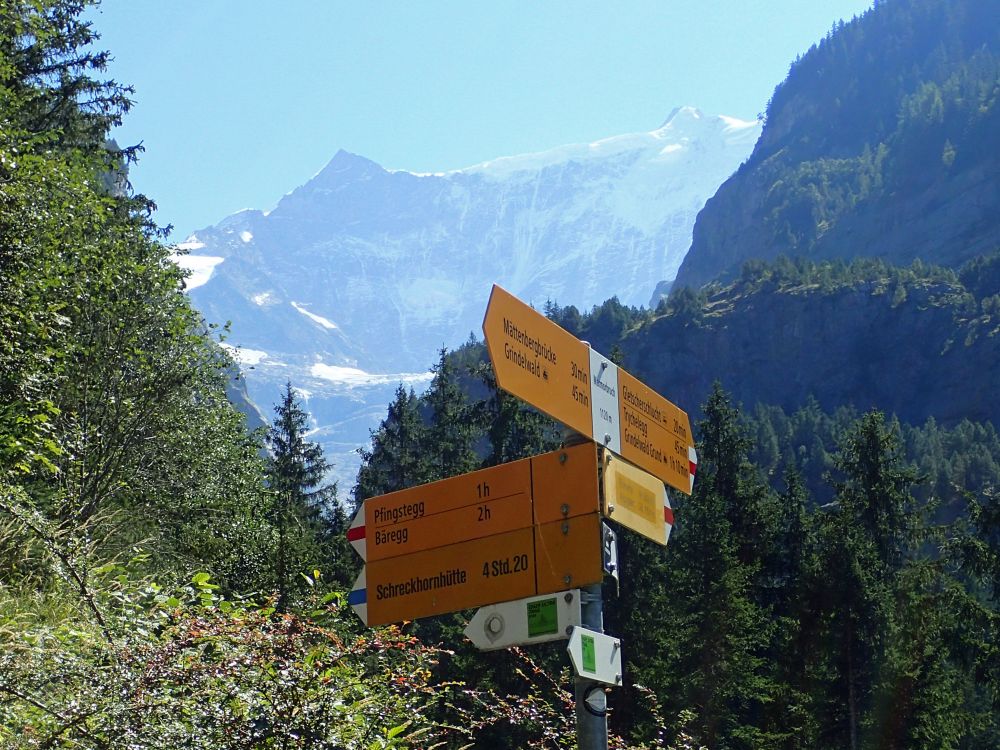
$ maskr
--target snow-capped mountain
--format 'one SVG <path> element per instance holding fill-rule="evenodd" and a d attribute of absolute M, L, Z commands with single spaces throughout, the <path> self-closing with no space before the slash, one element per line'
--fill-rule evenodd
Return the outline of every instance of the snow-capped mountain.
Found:
<path fill-rule="evenodd" d="M 365 158 L 341 150 L 316 176 L 287 195 L 270 211 L 245 210 L 191 236 L 179 247 L 188 252 L 179 261 L 193 271 L 188 283 L 193 300 L 209 321 L 233 321 L 228 343 L 239 347 L 251 396 L 268 412 L 286 379 L 301 390 L 317 423 L 317 437 L 340 467 L 337 474 L 348 481 L 356 464 L 352 449 L 365 443 L 398 382 L 421 386 L 440 346 L 455 347 L 480 330 L 490 286 L 495 282 L 538 307 L 548 300 L 585 309 L 614 296 L 627 305 L 647 305 L 658 282 L 673 278 L 689 246 L 695 216 L 716 189 L 750 153 L 760 133 L 760 123 L 707 115 L 687 107 L 676 109 L 658 130 L 491 161 L 447 173 L 421 174 L 386 169 Z"/>

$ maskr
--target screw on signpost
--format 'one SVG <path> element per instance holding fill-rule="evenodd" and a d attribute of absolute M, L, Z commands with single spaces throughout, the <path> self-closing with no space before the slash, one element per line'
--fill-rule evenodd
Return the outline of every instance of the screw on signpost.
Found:
<path fill-rule="evenodd" d="M 575 698 L 578 744 L 579 750 L 608 750 L 607 704 L 607 697 L 603 684 L 578 675 L 575 680 Z M 598 633 L 603 633 L 603 605 L 602 584 L 596 583 L 581 588 L 581 626 Z M 567 428 L 563 433 L 563 443 L 564 447 L 591 442 L 586 436 Z"/>

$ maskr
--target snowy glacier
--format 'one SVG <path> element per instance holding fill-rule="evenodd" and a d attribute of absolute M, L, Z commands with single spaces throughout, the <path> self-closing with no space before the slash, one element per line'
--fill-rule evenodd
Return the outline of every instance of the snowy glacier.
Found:
<path fill-rule="evenodd" d="M 228 344 L 253 354 L 244 369 L 250 395 L 268 414 L 286 380 L 299 388 L 314 419 L 314 438 L 323 444 L 345 489 L 351 487 L 357 464 L 356 448 L 366 443 L 369 429 L 377 425 L 397 383 L 422 389 L 440 347 L 457 347 L 473 334 L 481 339 L 481 324 L 491 284 L 496 283 L 540 308 L 547 300 L 585 310 L 615 295 L 625 305 L 647 305 L 658 282 L 673 279 L 689 246 L 695 217 L 708 198 L 751 152 L 761 130 L 760 123 L 707 115 L 685 106 L 675 110 L 659 129 L 534 153 L 504 157 L 459 170 L 429 174 L 387 169 L 363 157 L 340 150 L 317 175 L 288 194 L 271 211 L 244 210 L 187 237 L 178 261 L 195 272 L 189 284 L 192 300 L 210 322 L 232 321 Z"/>

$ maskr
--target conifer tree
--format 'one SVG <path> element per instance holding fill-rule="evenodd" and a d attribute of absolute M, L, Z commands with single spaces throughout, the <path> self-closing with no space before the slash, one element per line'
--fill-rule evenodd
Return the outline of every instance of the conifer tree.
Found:
<path fill-rule="evenodd" d="M 478 462 L 474 447 L 477 431 L 468 397 L 459 379 L 459 373 L 449 357 L 446 349 L 439 350 L 439 361 L 433 368 L 434 375 L 430 387 L 422 399 L 430 406 L 430 422 L 425 450 L 434 458 L 429 479 L 441 479 L 462 474 L 474 469 Z"/>
<path fill-rule="evenodd" d="M 100 77 L 111 58 L 110 53 L 93 47 L 98 38 L 85 14 L 88 9 L 99 4 L 99 0 L 38 0 L 34 2 L 5 0 L 0 7 L 0 81 L 5 119 L 4 129 L 45 136 L 35 141 L 35 145 L 55 143 L 60 150 L 81 149 L 93 155 L 103 148 L 110 128 L 119 124 L 131 106 L 132 88 Z"/>
<path fill-rule="evenodd" d="M 765 572 L 773 633 L 766 655 L 776 685 L 775 700 L 767 707 L 766 720 L 774 733 L 782 735 L 779 747 L 794 749 L 816 746 L 818 725 L 812 705 L 810 666 L 814 659 L 816 623 L 813 613 L 816 603 L 810 597 L 809 577 L 815 570 L 815 546 L 813 520 L 808 510 L 809 499 L 801 475 L 793 465 L 784 472 L 785 488 L 778 498 L 778 527 L 772 554 L 766 559 Z"/>
<path fill-rule="evenodd" d="M 827 676 L 821 711 L 830 739 L 854 750 L 862 746 L 867 727 L 872 726 L 876 685 L 886 657 L 887 635 L 893 620 L 893 590 L 908 551 L 913 547 L 909 487 L 917 478 L 914 471 L 902 463 L 897 431 L 888 427 L 881 412 L 867 413 L 844 438 L 835 461 L 844 478 L 836 483 L 837 503 L 822 521 L 819 550 L 823 574 L 816 582 L 823 590 L 816 600 L 822 606 L 827 652 L 830 661 L 822 671 Z"/>
<path fill-rule="evenodd" d="M 675 524 L 667 550 L 655 550 L 643 541 L 623 539 L 619 550 L 622 575 L 622 599 L 613 605 L 611 623 L 625 633 L 659 633 L 651 647 L 632 657 L 633 679 L 653 689 L 665 702 L 664 715 L 675 716 L 684 709 L 695 711 L 695 739 L 710 747 L 764 747 L 774 745 L 776 731 L 763 716 L 763 705 L 772 700 L 775 691 L 764 656 L 773 629 L 766 608 L 759 603 L 762 550 L 756 548 L 770 541 L 774 533 L 763 533 L 761 487 L 746 456 L 748 444 L 736 410 L 718 384 L 703 409 L 706 418 L 699 424 L 699 469 L 693 496 L 681 500 L 676 494 Z"/>
<path fill-rule="evenodd" d="M 906 554 L 913 544 L 914 520 L 910 487 L 919 480 L 918 472 L 903 463 L 898 424 L 886 425 L 884 414 L 870 411 L 848 434 L 836 459 L 836 467 L 846 478 L 836 485 L 838 500 L 844 512 L 851 517 L 863 539 L 871 545 L 884 577 L 899 570 Z"/>
<path fill-rule="evenodd" d="M 492 466 L 554 449 L 558 446 L 560 431 L 553 421 L 499 388 L 491 363 L 485 362 L 473 371 L 486 388 L 486 396 L 475 404 L 473 413 L 477 422 L 484 430 L 489 446 L 489 451 L 482 463 L 486 466 Z"/>
<path fill-rule="evenodd" d="M 427 428 L 420 414 L 420 401 L 412 389 L 406 389 L 401 384 L 397 387 L 393 401 L 389 404 L 386 417 L 375 431 L 371 431 L 371 447 L 358 449 L 362 462 L 354 492 L 355 507 L 359 507 L 365 499 L 417 485 L 430 480 L 429 462 L 426 454 Z"/>
<path fill-rule="evenodd" d="M 288 606 L 292 590 L 291 577 L 306 569 L 311 570 L 321 564 L 319 547 L 324 534 L 325 515 L 336 501 L 336 485 L 325 484 L 325 478 L 332 465 L 324 458 L 321 446 L 306 440 L 308 415 L 299 403 L 290 381 L 286 386 L 281 402 L 275 407 L 276 420 L 268 432 L 268 442 L 272 453 L 268 468 L 269 486 L 274 495 L 274 522 L 277 529 L 277 547 L 275 551 L 275 570 L 279 610 L 284 611 Z"/>

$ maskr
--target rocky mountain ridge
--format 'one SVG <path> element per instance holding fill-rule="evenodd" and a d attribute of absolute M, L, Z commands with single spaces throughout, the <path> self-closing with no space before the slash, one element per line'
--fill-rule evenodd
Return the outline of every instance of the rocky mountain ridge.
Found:
<path fill-rule="evenodd" d="M 694 217 L 719 184 L 748 156 L 760 132 L 760 123 L 706 115 L 691 107 L 677 108 L 659 129 L 531 154 L 502 158 L 451 173 L 421 174 L 388 170 L 366 158 L 341 151 L 310 181 L 289 193 L 270 211 L 244 211 L 191 235 L 181 246 L 180 262 L 195 270 L 188 284 L 193 301 L 210 322 L 232 321 L 227 344 L 239 348 L 251 397 L 267 409 L 286 380 L 300 388 L 316 421 L 317 436 L 337 463 L 353 463 L 353 449 L 364 443 L 398 382 L 419 387 L 442 346 L 453 348 L 479 332 L 490 288 L 496 282 L 539 308 L 549 300 L 571 302 L 585 309 L 614 296 L 630 306 L 647 304 L 657 283 L 674 275 L 689 245 Z"/>
<path fill-rule="evenodd" d="M 814 280 L 786 282 L 770 278 L 714 287 L 698 306 L 657 315 L 620 339 L 626 367 L 658 391 L 693 409 L 704 401 L 716 379 L 749 409 L 758 403 L 771 404 L 791 411 L 814 399 L 828 412 L 847 405 L 861 411 L 876 408 L 912 424 L 921 424 L 930 417 L 947 426 L 963 420 L 1000 422 L 1000 386 L 995 375 L 1000 369 L 1000 289 L 995 283 L 972 293 L 973 286 L 938 273 L 907 278 L 877 270 L 847 282 L 824 284 Z M 1000 265 L 1000 256 L 992 256 L 993 274 Z"/>

